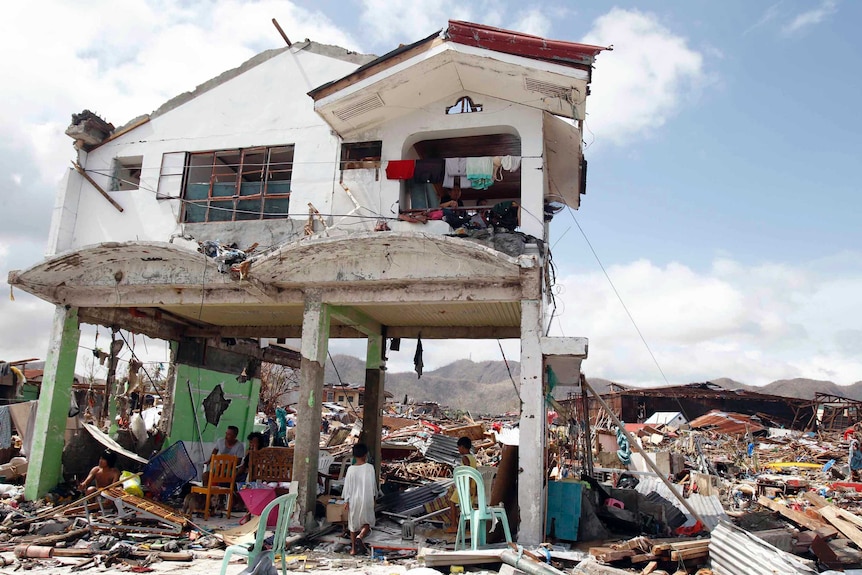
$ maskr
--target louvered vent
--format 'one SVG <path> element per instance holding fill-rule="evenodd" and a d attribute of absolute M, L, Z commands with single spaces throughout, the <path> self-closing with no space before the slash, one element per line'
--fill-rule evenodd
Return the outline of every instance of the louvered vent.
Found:
<path fill-rule="evenodd" d="M 546 96 L 562 99 L 566 101 L 570 101 L 572 88 L 570 87 L 551 83 L 527 77 L 525 80 L 525 88 L 528 90 L 540 93 Z"/>
<path fill-rule="evenodd" d="M 376 94 L 369 97 L 334 111 L 334 115 L 340 119 L 346 121 L 366 113 L 373 110 L 384 106 L 382 99 Z"/>

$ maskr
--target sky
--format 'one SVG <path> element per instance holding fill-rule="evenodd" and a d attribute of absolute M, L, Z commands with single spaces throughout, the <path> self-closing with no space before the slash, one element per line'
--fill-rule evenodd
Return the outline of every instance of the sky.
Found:
<path fill-rule="evenodd" d="M 275 16 L 291 40 L 309 39 L 378 55 L 443 28 L 448 19 L 462 19 L 557 39 L 614 46 L 596 59 L 584 137 L 589 169 L 587 191 L 579 211 L 558 213 L 552 224 L 552 251 L 556 268 L 555 313 L 549 334 L 590 338 L 585 374 L 631 384 L 678 384 L 724 377 L 755 385 L 786 378 L 805 377 L 847 384 L 862 380 L 862 197 L 857 171 L 862 153 L 862 78 L 861 3 L 842 0 L 607 2 L 539 2 L 430 0 L 198 1 L 91 0 L 76 2 L 47 1 L 4 4 L 0 21 L 0 134 L 0 275 L 38 263 L 43 258 L 57 184 L 74 156 L 71 140 L 63 134 L 72 114 L 88 107 L 118 126 L 263 51 L 284 45 L 270 21 Z M 46 356 L 54 307 L 16 290 L 15 301 L 0 297 L 0 361 Z M 424 342 L 426 372 L 461 357 L 477 361 L 502 359 L 496 341 Z M 84 328 L 78 372 L 86 371 L 87 348 L 106 347 L 107 331 Z M 166 360 L 165 344 L 137 336 L 136 352 L 155 362 Z M 402 345 L 402 352 L 390 354 L 390 371 L 412 370 L 413 345 Z M 332 342 L 331 350 L 360 353 L 356 342 Z M 518 360 L 518 342 L 504 342 L 506 358 Z"/>

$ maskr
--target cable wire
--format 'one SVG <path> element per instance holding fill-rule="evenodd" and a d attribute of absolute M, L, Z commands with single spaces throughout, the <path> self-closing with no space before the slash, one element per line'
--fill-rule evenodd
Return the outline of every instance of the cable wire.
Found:
<path fill-rule="evenodd" d="M 622 307 L 636 331 L 666 384 L 670 387 L 670 382 L 643 334 L 612 280 L 588 237 L 575 216 L 573 211 L 570 207 L 569 212 L 573 220 L 583 237 Z"/>

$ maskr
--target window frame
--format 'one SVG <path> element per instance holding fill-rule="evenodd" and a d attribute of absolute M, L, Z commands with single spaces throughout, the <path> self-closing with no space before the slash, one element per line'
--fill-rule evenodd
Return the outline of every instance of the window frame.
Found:
<path fill-rule="evenodd" d="M 184 164 L 183 177 L 180 193 L 183 203 L 181 222 L 186 224 L 205 223 L 226 223 L 288 218 L 295 147 L 294 143 L 281 145 L 187 152 Z M 285 182 L 288 192 L 274 190 L 277 183 L 280 189 Z M 204 211 L 193 215 L 193 209 Z M 191 186 L 198 186 L 193 195 Z M 279 206 L 280 212 L 269 206 Z M 275 154 L 284 156 L 276 159 Z"/>

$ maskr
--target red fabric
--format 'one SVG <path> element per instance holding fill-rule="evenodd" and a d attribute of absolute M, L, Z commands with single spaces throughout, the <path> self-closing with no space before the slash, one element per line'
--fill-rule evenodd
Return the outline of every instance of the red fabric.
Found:
<path fill-rule="evenodd" d="M 387 163 L 386 172 L 387 179 L 391 179 L 400 180 L 413 178 L 415 167 L 415 160 L 391 160 Z"/>

